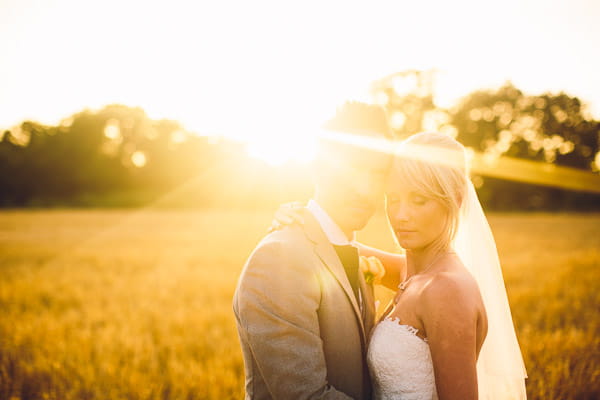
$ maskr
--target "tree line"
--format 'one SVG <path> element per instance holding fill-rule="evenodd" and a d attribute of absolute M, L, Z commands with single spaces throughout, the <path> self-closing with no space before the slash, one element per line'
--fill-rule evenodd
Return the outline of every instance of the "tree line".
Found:
<path fill-rule="evenodd" d="M 306 199 L 311 195 L 310 175 L 306 166 L 291 163 L 284 168 L 273 168 L 247 155 L 243 144 L 222 138 L 205 136 L 187 131 L 176 121 L 150 119 L 142 109 L 111 104 L 98 111 L 85 110 L 66 119 L 55 127 L 27 121 L 3 133 L 0 142 L 0 207 L 52 206 L 138 206 L 150 203 L 168 206 L 217 207 L 274 207 L 281 202 Z M 598 175 L 600 168 L 600 123 L 587 114 L 580 100 L 563 93 L 557 94 L 527 95 L 509 83 L 496 90 L 483 90 L 470 93 L 451 109 L 442 109 L 434 105 L 432 92 L 417 85 L 409 91 L 400 91 L 392 78 L 377 81 L 373 89 L 380 103 L 387 109 L 393 131 L 399 139 L 420 130 L 436 129 L 454 136 L 467 147 L 494 156 L 505 156 L 570 167 Z M 480 176 L 475 178 L 485 208 L 498 210 L 600 210 L 600 195 Z"/>
<path fill-rule="evenodd" d="M 301 166 L 286 168 L 286 175 L 247 155 L 244 144 L 220 137 L 203 136 L 186 130 L 176 120 L 151 120 L 142 109 L 115 104 L 109 105 L 98 111 L 85 110 L 64 120 L 57 126 L 46 126 L 29 120 L 4 133 L 0 142 L 0 207 L 87 206 L 116 207 L 145 205 L 199 207 L 250 207 L 271 206 L 310 195 L 310 180 Z"/>

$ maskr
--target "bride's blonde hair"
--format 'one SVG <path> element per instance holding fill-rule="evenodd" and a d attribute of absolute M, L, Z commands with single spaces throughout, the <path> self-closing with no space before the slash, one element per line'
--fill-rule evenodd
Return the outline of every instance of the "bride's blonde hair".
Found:
<path fill-rule="evenodd" d="M 438 132 L 423 132 L 412 135 L 401 144 L 393 167 L 400 173 L 400 181 L 394 183 L 400 185 L 407 185 L 424 196 L 436 200 L 448 210 L 444 233 L 439 237 L 434 245 L 441 250 L 450 246 L 455 236 L 460 220 L 461 205 L 466 195 L 467 185 L 467 170 L 465 149 L 463 145 L 449 136 Z"/>

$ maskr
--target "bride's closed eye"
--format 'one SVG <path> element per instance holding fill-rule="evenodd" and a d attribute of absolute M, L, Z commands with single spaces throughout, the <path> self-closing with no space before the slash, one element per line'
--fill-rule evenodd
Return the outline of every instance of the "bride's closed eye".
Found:
<path fill-rule="evenodd" d="M 411 204 L 416 205 L 422 205 L 426 204 L 430 199 L 426 196 L 415 193 L 412 193 L 406 197 L 402 196 L 388 195 L 386 199 L 388 205 L 395 205 L 403 201 L 406 201 Z"/>
<path fill-rule="evenodd" d="M 427 203 L 428 199 L 427 197 L 417 194 L 412 194 L 410 198 L 411 203 L 415 204 L 416 205 L 423 205 Z"/>

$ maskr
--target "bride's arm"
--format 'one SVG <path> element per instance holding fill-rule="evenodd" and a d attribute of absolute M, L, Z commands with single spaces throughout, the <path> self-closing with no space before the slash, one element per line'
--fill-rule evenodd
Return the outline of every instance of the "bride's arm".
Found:
<path fill-rule="evenodd" d="M 406 258 L 404 255 L 392 253 L 368 246 L 361 243 L 355 242 L 359 250 L 359 254 L 362 256 L 376 256 L 381 262 L 385 270 L 385 274 L 381 281 L 382 285 L 394 291 L 396 291 L 400 282 L 403 280 L 406 275 Z"/>
<path fill-rule="evenodd" d="M 422 322 L 430 349 L 434 370 L 436 388 L 439 400 L 474 400 L 478 398 L 478 387 L 476 363 L 477 359 L 477 330 L 478 316 L 477 309 L 468 288 L 455 279 L 444 277 L 435 277 L 423 291 L 421 295 L 418 315 Z"/>

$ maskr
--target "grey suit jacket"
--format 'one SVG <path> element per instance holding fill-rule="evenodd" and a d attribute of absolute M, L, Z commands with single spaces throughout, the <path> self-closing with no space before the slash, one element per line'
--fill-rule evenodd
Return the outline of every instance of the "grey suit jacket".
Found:
<path fill-rule="evenodd" d="M 363 276 L 358 274 L 362 301 L 360 305 L 355 297 L 342 265 L 333 247 L 310 212 L 305 209 L 303 226 L 291 226 L 267 235 L 252 253 L 242 271 L 234 297 L 233 304 L 244 360 L 246 377 L 245 386 L 247 399 L 371 399 L 371 388 L 366 361 L 366 350 L 375 315 L 373 288 L 365 283 Z"/>

